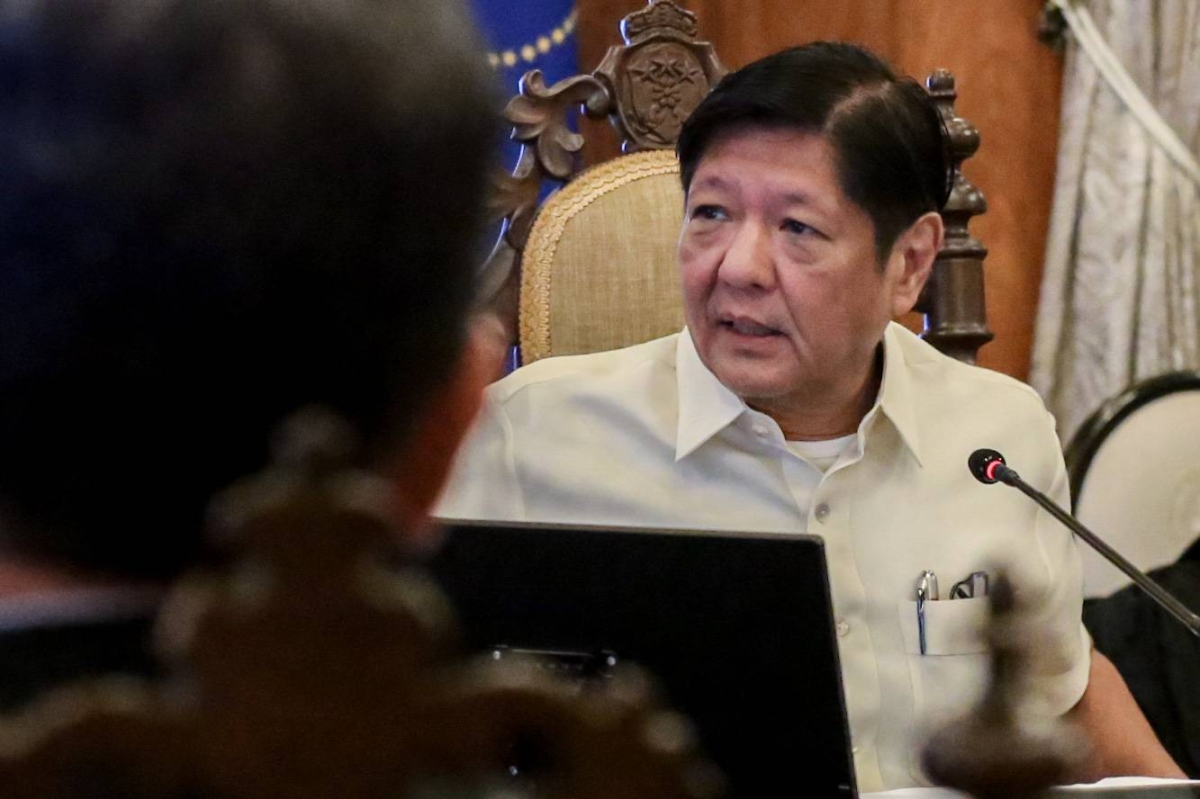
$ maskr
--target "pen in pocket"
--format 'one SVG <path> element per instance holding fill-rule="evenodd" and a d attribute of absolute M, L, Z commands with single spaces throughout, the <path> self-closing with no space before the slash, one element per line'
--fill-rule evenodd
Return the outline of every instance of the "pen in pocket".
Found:
<path fill-rule="evenodd" d="M 935 572 L 925 569 L 918 581 L 916 592 L 916 606 L 920 654 L 925 655 L 927 650 L 926 615 L 925 602 L 938 600 L 938 582 Z"/>

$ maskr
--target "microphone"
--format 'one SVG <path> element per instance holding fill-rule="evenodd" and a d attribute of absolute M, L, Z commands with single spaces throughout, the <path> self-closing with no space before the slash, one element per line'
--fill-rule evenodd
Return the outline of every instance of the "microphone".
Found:
<path fill-rule="evenodd" d="M 1160 607 L 1185 626 L 1194 635 L 1200 638 L 1200 617 L 1126 559 L 1115 550 L 1044 494 L 1036 490 L 1022 479 L 1017 472 L 1006 464 L 1003 455 L 992 449 L 977 449 L 968 458 L 968 468 L 978 481 L 987 484 L 1001 482 L 1016 488 L 1029 497 L 1125 574 Z"/>
<path fill-rule="evenodd" d="M 968 460 L 968 466 L 973 475 L 982 483 L 991 484 L 1000 481 L 1010 484 L 1013 478 L 1019 479 L 1019 475 L 1007 466 L 1004 458 L 999 452 L 989 449 L 979 449 L 972 453 Z"/>

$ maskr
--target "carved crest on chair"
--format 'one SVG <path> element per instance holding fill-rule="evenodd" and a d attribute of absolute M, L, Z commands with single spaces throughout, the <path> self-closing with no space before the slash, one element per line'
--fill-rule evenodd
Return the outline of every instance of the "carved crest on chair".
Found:
<path fill-rule="evenodd" d="M 610 796 L 705 799 L 721 784 L 695 755 L 689 726 L 676 715 L 657 709 L 648 680 L 635 670 L 583 694 L 526 661 L 455 660 L 452 619 L 439 591 L 419 574 L 398 572 L 391 562 L 395 544 L 393 488 L 382 478 L 354 469 L 345 427 L 328 413 L 304 413 L 290 426 L 271 470 L 227 492 L 215 508 L 220 531 L 241 556 L 231 568 L 183 582 L 169 602 L 160 623 L 160 648 L 168 650 L 176 672 L 163 684 L 138 681 L 87 683 L 53 693 L 20 717 L 0 723 L 0 783 L 9 799 L 92 799 L 190 797 L 194 799 L 295 799 L 501 796 L 594 799 Z M 517 741 L 542 741 L 536 784 L 511 780 L 504 769 Z"/>
<path fill-rule="evenodd" d="M 708 93 L 711 87 L 725 72 L 710 43 L 694 41 L 698 28 L 695 16 L 669 0 L 654 0 L 649 7 L 626 17 L 620 25 L 625 45 L 611 48 L 594 74 L 606 82 L 615 99 L 610 118 L 623 139 L 623 149 L 628 152 L 646 149 L 666 149 L 674 146 L 684 121 Z"/>

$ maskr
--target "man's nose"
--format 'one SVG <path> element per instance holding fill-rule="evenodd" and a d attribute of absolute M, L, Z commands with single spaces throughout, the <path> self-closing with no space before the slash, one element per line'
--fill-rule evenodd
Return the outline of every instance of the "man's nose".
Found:
<path fill-rule="evenodd" d="M 732 287 L 770 289 L 774 287 L 775 279 L 773 260 L 771 256 L 771 242 L 769 232 L 761 225 L 748 221 L 740 225 L 723 257 L 719 270 L 719 278 Z"/>

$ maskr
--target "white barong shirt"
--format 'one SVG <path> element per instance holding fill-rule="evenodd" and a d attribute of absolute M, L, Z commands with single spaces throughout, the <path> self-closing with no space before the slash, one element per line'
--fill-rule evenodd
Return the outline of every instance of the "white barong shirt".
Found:
<path fill-rule="evenodd" d="M 825 542 L 856 773 L 861 792 L 922 784 L 917 752 L 925 732 L 968 707 L 982 690 L 988 662 L 980 631 L 987 614 L 986 599 L 948 599 L 953 582 L 1006 563 L 1019 596 L 1040 599 L 1030 693 L 1041 713 L 1063 714 L 1081 698 L 1088 681 L 1091 642 L 1081 624 L 1081 563 L 1070 533 L 1013 488 L 978 483 L 966 468 L 969 455 L 980 446 L 999 450 L 1026 481 L 1066 505 L 1067 480 L 1052 417 L 1032 389 L 1003 375 L 960 363 L 936 351 L 900 325 L 890 324 L 883 339 L 883 377 L 876 402 L 862 421 L 852 443 L 825 472 L 790 450 L 775 420 L 748 407 L 702 364 L 687 331 L 618 351 L 543 360 L 518 370 L 489 388 L 484 411 L 461 454 L 438 514 L 452 518 L 814 534 Z M 916 581 L 927 568 L 939 576 L 941 600 L 927 604 L 927 652 L 920 655 L 915 598 Z M 763 617 L 763 635 L 771 635 L 771 618 Z"/>

